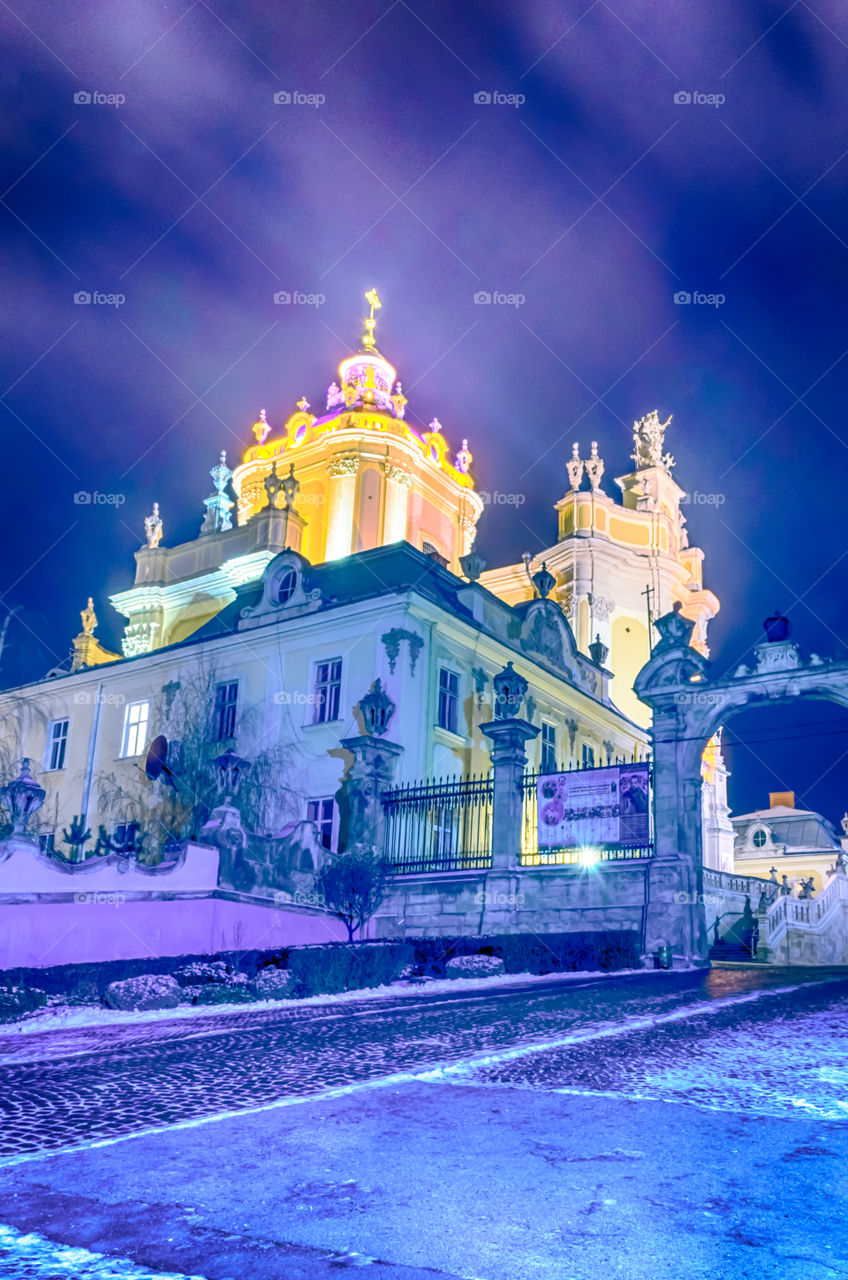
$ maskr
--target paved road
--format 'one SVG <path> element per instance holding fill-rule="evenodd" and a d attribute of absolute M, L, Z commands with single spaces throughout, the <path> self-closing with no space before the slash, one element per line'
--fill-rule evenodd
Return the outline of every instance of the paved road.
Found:
<path fill-rule="evenodd" d="M 248 1111 L 285 1099 L 373 1081 L 401 1072 L 420 1072 L 537 1045 L 555 1045 L 562 1039 L 691 1012 L 698 1007 L 821 977 L 771 969 L 714 971 L 707 975 L 651 974 L 578 985 L 562 983 L 455 996 L 417 994 L 400 999 L 228 1015 L 0 1038 L 0 1158 L 62 1148 L 229 1112 Z M 617 1056 L 575 1046 L 492 1068 L 492 1081 L 542 1087 L 617 1088 L 610 1071 Z M 807 989 L 793 998 L 765 996 L 759 1018 L 773 1020 L 776 1000 L 783 1012 L 806 1007 L 819 996 Z M 739 1021 L 739 1006 L 698 1021 L 709 1022 L 720 1016 Z M 744 1019 L 754 1016 L 746 1003 Z"/>

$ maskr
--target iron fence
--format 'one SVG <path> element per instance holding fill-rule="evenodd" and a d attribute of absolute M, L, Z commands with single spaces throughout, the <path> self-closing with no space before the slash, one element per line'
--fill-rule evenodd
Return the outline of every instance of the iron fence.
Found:
<path fill-rule="evenodd" d="M 397 875 L 488 869 L 492 862 L 491 831 L 492 827 L 493 782 L 490 775 L 459 780 L 439 780 L 428 784 L 418 783 L 397 787 L 383 793 L 381 798 L 385 817 L 384 849 Z"/>
<path fill-rule="evenodd" d="M 652 857 L 654 852 L 653 840 L 646 843 L 631 843 L 625 840 L 614 843 L 593 843 L 590 850 L 579 845 L 540 849 L 538 842 L 538 817 L 537 784 L 540 777 L 550 776 L 546 773 L 525 772 L 523 784 L 523 829 L 520 862 L 521 866 L 546 866 L 580 864 L 589 865 L 601 861 L 638 860 Z M 561 771 L 572 773 L 592 773 L 593 769 Z M 607 768 L 612 766 L 600 765 L 595 768 Z"/>

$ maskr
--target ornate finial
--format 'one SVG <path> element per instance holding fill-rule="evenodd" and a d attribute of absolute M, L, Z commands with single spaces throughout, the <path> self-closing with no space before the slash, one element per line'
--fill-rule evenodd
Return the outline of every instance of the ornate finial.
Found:
<path fill-rule="evenodd" d="M 541 599 L 547 599 L 556 582 L 555 577 L 547 570 L 545 562 L 537 573 L 532 576 L 532 581 L 539 593 Z"/>
<path fill-rule="evenodd" d="M 363 719 L 366 736 L 382 736 L 386 731 L 396 706 L 382 686 L 381 678 L 377 678 L 372 685 L 370 691 L 359 700 L 358 707 Z"/>
<path fill-rule="evenodd" d="M 588 649 L 593 662 L 599 667 L 603 667 L 609 653 L 609 648 L 602 641 L 598 632 L 594 642 L 588 645 Z"/>
<path fill-rule="evenodd" d="M 294 463 L 290 463 L 289 475 L 281 481 L 285 502 L 285 510 L 294 510 L 294 501 L 300 488 L 300 482 L 296 480 L 294 473 Z"/>
<path fill-rule="evenodd" d="M 599 457 L 597 442 L 593 441 L 591 444 L 591 451 L 590 458 L 585 464 L 585 471 L 593 491 L 597 491 L 600 487 L 600 481 L 604 473 L 605 467 L 603 460 Z"/>
<path fill-rule="evenodd" d="M 457 452 L 455 460 L 456 469 L 463 474 L 468 474 L 473 457 L 468 448 L 468 440 L 463 438 L 461 450 Z"/>
<path fill-rule="evenodd" d="M 93 598 L 89 596 L 86 608 L 80 612 L 84 634 L 91 635 L 98 624 L 98 622 L 94 608 Z"/>
<path fill-rule="evenodd" d="M 579 444 L 575 442 L 572 448 L 572 457 L 566 464 L 566 468 L 568 475 L 571 488 L 574 492 L 578 489 L 582 480 L 584 471 L 584 464 L 579 455 Z"/>
<path fill-rule="evenodd" d="M 466 555 L 459 558 L 459 563 L 462 573 L 469 582 L 476 583 L 486 567 L 486 561 L 476 552 L 476 532 L 470 550 Z"/>
<path fill-rule="evenodd" d="M 146 540 L 146 544 L 148 548 L 157 548 L 163 535 L 163 523 L 160 515 L 158 502 L 154 502 L 152 513 L 144 518 L 144 524 Z"/>
<path fill-rule="evenodd" d="M 375 289 L 371 289 L 364 296 L 370 307 L 370 316 L 364 320 L 365 332 L 362 339 L 363 347 L 369 351 L 376 351 L 375 330 L 376 324 L 375 311 L 381 309 L 381 302 Z"/>
<path fill-rule="evenodd" d="M 768 643 L 774 643 L 783 641 L 787 639 L 791 630 L 789 621 L 786 617 L 780 614 L 779 610 L 775 610 L 775 614 L 764 621 L 763 626 L 766 633 L 766 638 Z"/>
<path fill-rule="evenodd" d="M 306 413 L 310 409 L 310 404 L 304 395 L 297 402 L 297 407 L 302 413 Z"/>
<path fill-rule="evenodd" d="M 224 492 L 233 474 L 226 464 L 226 450 L 221 450 L 219 463 L 209 471 L 215 487 L 215 493 L 203 501 L 207 509 L 201 529 L 201 535 L 226 531 L 232 529 L 232 521 L 230 513 L 234 504 Z"/>
<path fill-rule="evenodd" d="M 259 445 L 263 445 L 270 432 L 271 428 L 266 419 L 266 410 L 261 408 L 259 418 L 253 425 L 252 430 Z"/>
<path fill-rule="evenodd" d="M 674 460 L 670 454 L 663 454 L 664 434 L 672 419 L 671 414 L 665 423 L 660 423 L 657 410 L 653 410 L 641 419 L 634 422 L 634 452 L 631 456 L 636 464 L 637 470 L 653 467 L 660 467 L 668 472 L 674 464 Z"/>
<path fill-rule="evenodd" d="M 435 418 L 429 423 L 428 430 L 434 433 L 442 433 L 443 429 L 441 424 L 437 417 L 433 417 Z"/>
<path fill-rule="evenodd" d="M 277 463 L 275 459 L 271 472 L 264 478 L 264 485 L 268 498 L 268 507 L 272 509 L 276 508 L 277 504 L 276 500 L 278 494 L 283 487 L 283 481 L 277 472 Z"/>

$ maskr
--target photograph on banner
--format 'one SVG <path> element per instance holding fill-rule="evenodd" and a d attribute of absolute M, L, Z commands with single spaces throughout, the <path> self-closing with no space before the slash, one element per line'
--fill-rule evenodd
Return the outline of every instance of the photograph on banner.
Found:
<path fill-rule="evenodd" d="M 650 844 L 650 787 L 648 762 L 552 774 L 539 777 L 537 784 L 538 822 L 538 845 L 540 849 L 559 849 L 593 845 L 631 847 Z"/>

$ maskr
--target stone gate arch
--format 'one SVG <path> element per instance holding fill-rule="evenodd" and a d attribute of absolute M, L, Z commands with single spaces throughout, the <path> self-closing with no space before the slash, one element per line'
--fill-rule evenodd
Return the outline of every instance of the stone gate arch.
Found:
<path fill-rule="evenodd" d="M 653 712 L 654 832 L 655 854 L 648 876 L 648 905 L 646 915 L 646 949 L 649 953 L 665 943 L 695 965 L 707 965 L 708 947 L 704 906 L 701 813 L 701 757 L 707 742 L 724 723 L 741 710 L 804 698 L 828 700 L 848 708 L 848 662 L 826 661 L 815 655 L 803 659 L 797 644 L 788 638 L 766 639 L 755 647 L 753 666 L 740 665 L 733 673 L 715 677 L 711 663 L 689 645 L 694 624 L 681 616 L 679 606 L 655 622 L 661 638 L 634 682 L 634 691 Z"/>

